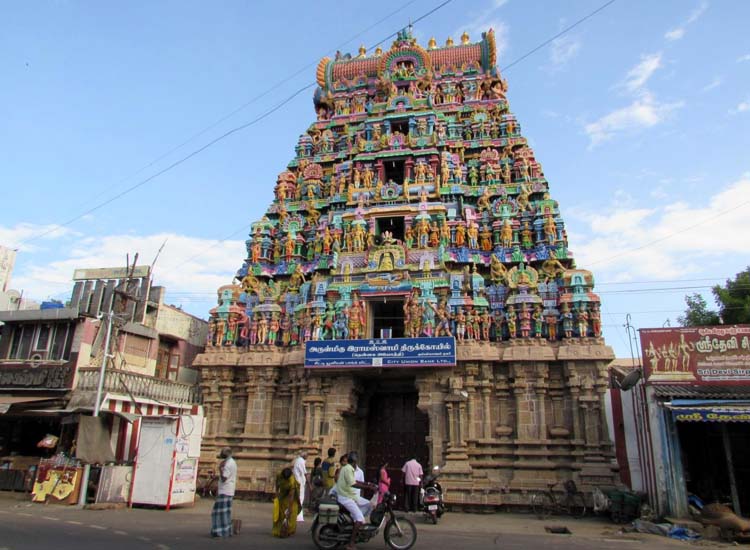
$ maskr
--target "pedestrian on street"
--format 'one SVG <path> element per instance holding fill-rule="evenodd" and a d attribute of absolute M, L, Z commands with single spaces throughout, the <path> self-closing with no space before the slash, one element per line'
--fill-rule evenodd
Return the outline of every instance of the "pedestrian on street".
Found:
<path fill-rule="evenodd" d="M 364 484 L 365 480 L 364 471 L 360 468 L 358 463 L 354 464 L 355 472 L 355 481 L 360 484 Z M 361 497 L 361 488 L 355 487 L 354 492 L 356 493 L 357 497 Z M 350 451 L 349 455 L 351 458 L 352 454 L 358 455 L 357 451 Z"/>
<path fill-rule="evenodd" d="M 338 481 L 341 470 L 348 462 L 348 456 L 349 455 L 345 454 L 340 457 L 339 463 L 339 467 L 337 469 L 335 475 L 335 479 L 337 483 Z M 335 484 L 334 487 L 335 489 Z"/>
<path fill-rule="evenodd" d="M 313 512 L 317 511 L 317 507 L 321 498 L 322 498 L 326 491 L 324 486 L 323 473 L 320 456 L 314 459 L 314 464 L 310 474 L 310 496 L 308 504 L 309 510 Z"/>
<path fill-rule="evenodd" d="M 391 480 L 387 471 L 388 462 L 384 462 L 379 468 L 378 477 L 378 505 L 382 502 L 385 495 L 389 490 Z"/>
<path fill-rule="evenodd" d="M 276 478 L 276 496 L 274 500 L 274 511 L 272 535 L 276 537 L 283 538 L 293 535 L 296 531 L 296 522 L 297 512 L 299 508 L 299 485 L 292 473 L 292 469 L 286 466 Z"/>
<path fill-rule="evenodd" d="M 405 499 L 405 503 L 406 511 L 416 512 L 417 510 L 420 485 L 421 479 L 423 475 L 423 469 L 414 456 L 406 462 L 402 468 L 404 475 Z"/>
<path fill-rule="evenodd" d="M 306 460 L 308 453 L 306 450 L 301 450 L 295 459 L 292 466 L 293 474 L 299 485 L 299 490 L 300 506 L 297 518 L 297 522 L 304 522 L 304 517 L 303 513 L 306 483 L 307 479 Z"/>
<path fill-rule="evenodd" d="M 335 483 L 336 473 L 337 467 L 335 457 L 336 449 L 332 447 L 327 450 L 327 458 L 322 462 L 321 467 L 323 474 L 323 478 L 325 494 L 329 493 Z"/>
<path fill-rule="evenodd" d="M 211 537 L 228 537 L 232 536 L 232 502 L 236 487 L 237 471 L 237 466 L 235 461 L 232 457 L 232 452 L 229 447 L 224 447 L 220 452 L 219 457 L 222 461 L 219 466 L 219 479 L 217 496 L 211 514 Z"/>

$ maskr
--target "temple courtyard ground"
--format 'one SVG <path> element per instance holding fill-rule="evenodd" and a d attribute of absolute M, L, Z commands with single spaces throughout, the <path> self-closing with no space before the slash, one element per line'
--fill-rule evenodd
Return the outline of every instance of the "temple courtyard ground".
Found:
<path fill-rule="evenodd" d="M 219 541 L 208 536 L 212 502 L 209 498 L 198 501 L 194 507 L 169 510 L 141 509 L 86 510 L 58 505 L 32 504 L 24 494 L 0 493 L 0 550 L 34 550 L 38 549 L 81 550 L 180 550 L 212 548 L 274 549 L 279 548 L 314 549 L 309 530 L 312 517 L 299 526 L 295 536 L 282 540 L 270 536 L 272 506 L 267 503 L 235 501 L 234 517 L 243 520 L 241 535 Z M 591 550 L 607 549 L 708 548 L 729 546 L 705 541 L 692 543 L 676 541 L 653 535 L 620 532 L 620 527 L 611 523 L 605 518 L 588 518 L 581 520 L 562 517 L 540 520 L 529 514 L 496 513 L 492 514 L 447 513 L 437 525 L 427 524 L 421 515 L 410 515 L 417 527 L 418 537 L 415 548 L 436 550 L 523 549 L 547 548 Z M 387 548 L 381 535 L 358 548 L 364 550 Z M 549 526 L 567 526 L 572 535 L 548 534 L 544 528 Z"/>

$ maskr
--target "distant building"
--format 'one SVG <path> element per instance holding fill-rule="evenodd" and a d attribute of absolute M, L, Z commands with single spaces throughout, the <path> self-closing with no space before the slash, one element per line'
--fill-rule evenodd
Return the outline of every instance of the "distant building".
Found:
<path fill-rule="evenodd" d="M 79 414 L 90 415 L 94 407 L 107 330 L 107 311 L 115 312 L 109 353 L 113 356 L 108 363 L 103 384 L 101 407 L 104 415 L 111 416 L 110 429 L 112 446 L 117 462 L 130 462 L 136 449 L 140 417 L 193 413 L 202 414 L 192 361 L 202 351 L 207 332 L 206 322 L 163 302 L 164 288 L 152 285 L 148 267 L 138 268 L 129 279 L 123 269 L 77 270 L 74 276 L 75 283 L 68 304 L 46 303 L 39 310 L 0 310 L 0 320 L 4 323 L 0 340 L 0 459 L 21 463 L 20 457 L 37 457 L 45 453 L 36 446 L 48 433 L 60 437 L 58 450 L 69 447 L 75 435 L 75 422 Z"/>

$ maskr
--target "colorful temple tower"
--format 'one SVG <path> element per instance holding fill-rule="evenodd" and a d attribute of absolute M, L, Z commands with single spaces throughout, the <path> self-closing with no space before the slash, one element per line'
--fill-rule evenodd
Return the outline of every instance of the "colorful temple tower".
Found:
<path fill-rule="evenodd" d="M 395 471 L 413 455 L 426 465 L 442 465 L 448 501 L 458 505 L 526 505 L 531 490 L 571 478 L 581 487 L 614 483 L 616 473 L 604 409 L 608 364 L 614 356 L 601 337 L 600 309 L 591 272 L 577 268 L 568 247 L 565 226 L 540 165 L 509 108 L 506 83 L 496 68 L 496 49 L 492 29 L 474 44 L 465 33 L 460 44 L 437 47 L 433 38 L 425 50 L 404 29 L 388 51 L 321 59 L 317 69 L 316 120 L 298 140 L 295 156 L 277 179 L 273 204 L 253 227 L 247 245 L 248 255 L 233 284 L 219 288 L 218 306 L 211 310 L 209 347 L 195 362 L 202 368 L 202 391 L 208 418 L 204 457 L 210 463 L 218 447 L 232 445 L 240 467 L 239 491 L 272 494 L 275 473 L 302 447 L 314 455 L 333 445 L 341 453 L 357 448 L 367 465 L 368 480 L 386 460 Z M 389 363 L 377 355 L 358 361 L 367 349 L 409 350 L 443 346 L 455 355 L 448 362 L 412 361 Z M 321 348 L 340 352 L 342 363 L 316 364 L 308 356 Z"/>

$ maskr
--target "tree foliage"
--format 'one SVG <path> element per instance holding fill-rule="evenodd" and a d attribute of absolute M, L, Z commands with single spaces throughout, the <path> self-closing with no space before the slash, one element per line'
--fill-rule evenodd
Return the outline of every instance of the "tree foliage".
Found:
<path fill-rule="evenodd" d="M 722 324 L 750 324 L 750 266 L 743 271 L 737 274 L 733 280 L 728 279 L 724 286 L 717 285 L 712 288 L 712 293 L 719 311 L 709 310 L 706 300 L 698 293 L 685 296 L 687 307 L 684 315 L 678 317 L 678 322 L 683 326 L 702 326 Z"/>

